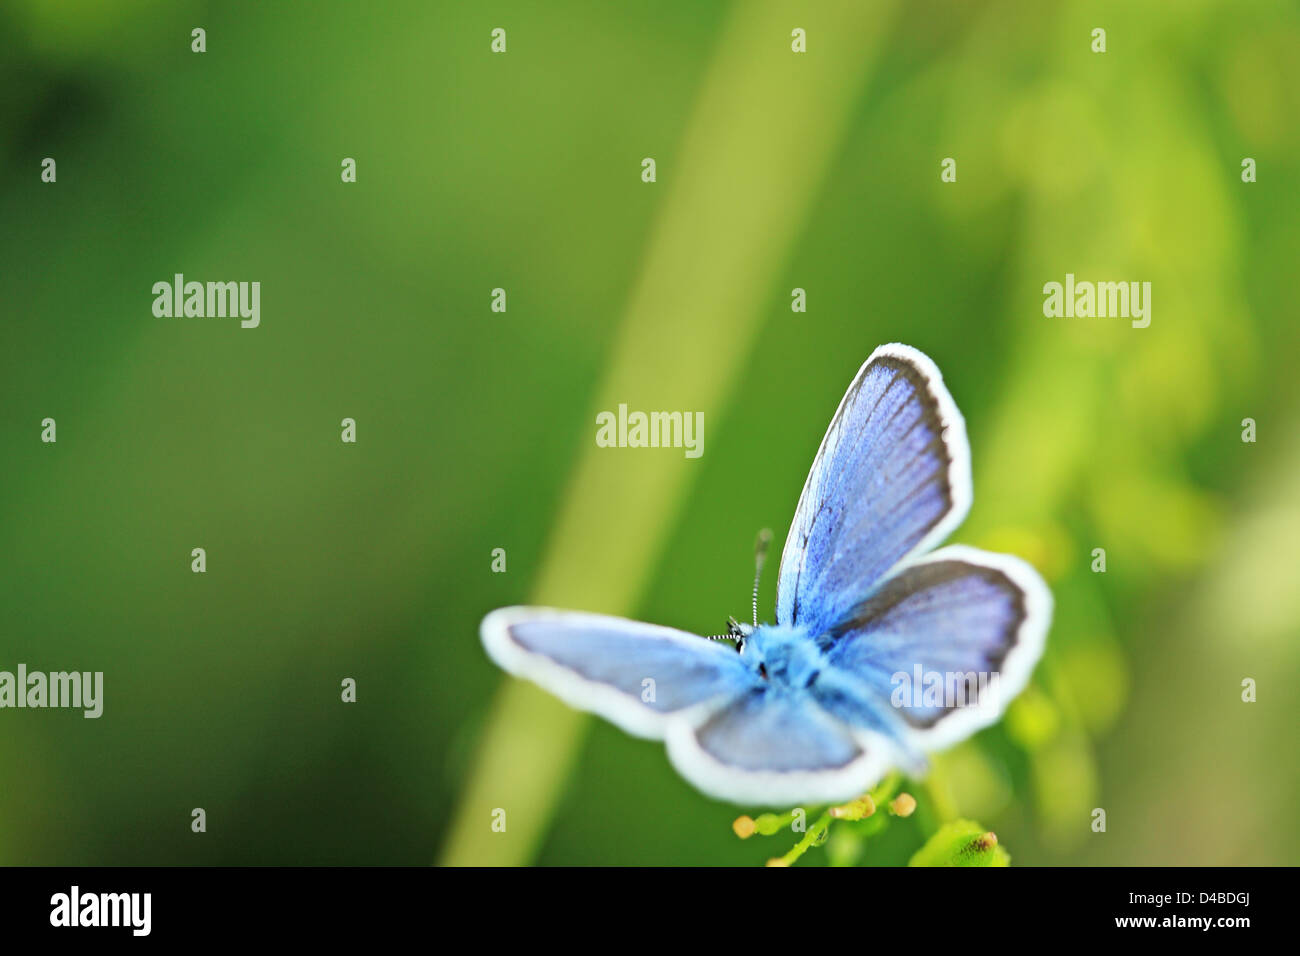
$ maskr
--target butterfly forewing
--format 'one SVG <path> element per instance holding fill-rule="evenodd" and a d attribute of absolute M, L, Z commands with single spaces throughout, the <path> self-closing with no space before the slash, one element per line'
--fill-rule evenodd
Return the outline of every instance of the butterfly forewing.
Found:
<path fill-rule="evenodd" d="M 505 670 L 535 682 L 580 709 L 596 712 L 636 735 L 662 739 L 666 720 L 688 716 L 701 718 L 752 687 L 753 678 L 731 646 L 674 629 L 610 616 L 536 608 L 503 608 L 485 617 L 481 630 L 488 654 Z"/>
<path fill-rule="evenodd" d="M 897 344 L 879 347 L 859 371 L 842 400 L 819 449 L 800 498 L 782 556 L 778 581 L 777 622 L 805 626 L 813 637 L 826 632 L 845 619 L 900 561 L 934 546 L 963 520 L 971 502 L 970 461 L 964 422 L 932 361 L 915 349 Z"/>

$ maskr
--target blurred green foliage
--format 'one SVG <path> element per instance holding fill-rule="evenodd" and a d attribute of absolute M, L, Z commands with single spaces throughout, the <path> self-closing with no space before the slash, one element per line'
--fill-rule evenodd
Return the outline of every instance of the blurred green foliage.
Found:
<path fill-rule="evenodd" d="M 468 860 L 500 853 L 545 863 L 762 863 L 773 852 L 730 832 L 738 810 L 701 797 L 670 770 L 661 748 L 520 696 L 534 735 L 569 741 L 542 770 L 484 777 L 505 694 L 476 637 L 483 612 L 545 593 L 708 634 L 745 609 L 754 531 L 785 527 L 827 421 L 855 369 L 879 342 L 906 341 L 935 358 L 967 420 L 974 454 L 975 508 L 954 539 L 1023 555 L 1045 573 L 1057 599 L 1056 621 L 1034 683 L 999 724 L 940 757 L 917 793 L 918 811 L 868 839 L 860 862 L 906 864 L 960 819 L 979 820 L 1020 863 L 1293 863 L 1300 852 L 1293 682 L 1300 676 L 1300 396 L 1295 276 L 1300 198 L 1300 14 L 1292 3 L 944 2 L 921 0 L 851 20 L 854 4 L 558 3 L 228 4 L 12 0 L 0 8 L 0 495 L 0 665 L 105 671 L 105 715 L 0 711 L 0 863 L 430 863 L 457 837 Z M 590 463 L 594 412 L 627 382 L 643 407 L 707 407 L 704 453 L 614 451 Z M 261 328 L 152 318 L 150 286 L 174 274 L 263 282 Z M 1066 274 L 1153 282 L 1153 324 L 1043 318 L 1041 286 Z M 543 795 L 530 832 L 491 833 L 490 810 L 534 790 Z M 1237 810 L 1205 828 L 1203 802 L 1229 788 Z M 509 54 L 489 54 L 489 30 L 508 28 Z M 788 51 L 793 26 L 809 32 L 803 61 Z M 338 442 L 342 417 L 358 420 L 358 445 Z M 43 417 L 58 419 L 58 445 L 38 441 Z M 342 157 L 358 159 L 358 183 L 339 183 Z M 508 549 L 508 574 L 489 573 L 492 548 Z M 339 703 L 342 677 L 357 678 L 358 703 Z M 1089 52 L 1092 27 L 1108 29 L 1108 53 Z M 195 546 L 208 549 L 208 574 L 189 573 Z M 507 314 L 488 311 L 494 287 L 509 290 Z M 39 182 L 44 156 L 58 159 L 58 183 Z M 639 181 L 643 156 L 657 158 L 658 183 Z M 793 287 L 808 289 L 808 313 L 790 313 Z M 207 29 L 208 53 L 190 53 L 192 27 Z M 957 158 L 958 182 L 939 182 L 944 156 Z M 208 834 L 188 830 L 196 806 L 208 810 Z M 1240 181 L 1244 156 L 1258 160 L 1259 182 Z M 1258 421 L 1257 443 L 1239 440 L 1244 417 Z M 1108 832 L 1090 830 L 1094 807 L 1107 809 Z M 1089 570 L 1096 547 L 1107 549 L 1106 574 Z M 1246 677 L 1258 681 L 1258 702 L 1241 702 Z"/>

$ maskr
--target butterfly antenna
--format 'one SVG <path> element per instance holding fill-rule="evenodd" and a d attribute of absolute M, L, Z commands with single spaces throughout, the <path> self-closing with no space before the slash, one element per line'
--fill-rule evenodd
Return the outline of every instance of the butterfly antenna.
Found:
<path fill-rule="evenodd" d="M 762 529 L 758 534 L 755 547 L 755 560 L 756 568 L 752 596 L 753 623 L 754 627 L 758 627 L 758 599 L 760 579 L 768 548 L 772 538 L 772 533 L 770 529 Z"/>
<path fill-rule="evenodd" d="M 762 569 L 772 537 L 771 529 L 763 529 L 758 533 L 755 549 L 755 562 L 756 566 L 752 597 L 753 627 L 758 628 L 758 595 Z M 718 635 L 706 635 L 705 638 L 711 640 L 732 640 L 736 642 L 736 647 L 739 652 L 748 635 L 743 624 L 738 623 L 734 618 L 729 618 L 728 633 Z"/>

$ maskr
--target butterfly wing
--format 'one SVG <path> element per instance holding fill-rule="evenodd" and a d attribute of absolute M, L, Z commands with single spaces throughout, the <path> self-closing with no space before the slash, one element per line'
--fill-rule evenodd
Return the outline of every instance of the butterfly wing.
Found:
<path fill-rule="evenodd" d="M 509 606 L 489 613 L 481 624 L 481 638 L 490 657 L 505 670 L 535 683 L 579 709 L 596 713 L 636 736 L 662 740 L 670 723 L 681 721 L 691 725 L 749 690 L 755 680 L 733 647 L 670 628 L 598 614 Z"/>
<path fill-rule="evenodd" d="M 840 692 L 835 699 L 818 699 L 829 712 L 854 725 L 876 727 L 887 701 L 899 740 L 908 751 L 943 748 L 996 721 L 1009 701 L 1023 689 L 1043 649 L 1052 611 L 1052 594 L 1034 569 L 1016 557 L 954 544 L 904 566 L 891 576 L 838 627 L 827 657 L 835 671 L 852 676 L 850 681 L 833 684 Z M 936 679 L 943 691 L 926 696 L 925 687 Z"/>
<path fill-rule="evenodd" d="M 676 723 L 668 729 L 667 742 L 669 758 L 680 773 L 707 794 L 736 803 L 787 807 L 801 802 L 822 803 L 853 799 L 879 780 L 892 761 L 893 748 L 887 740 L 866 731 L 852 728 L 823 710 L 807 693 L 756 687 L 696 724 Z"/>
<path fill-rule="evenodd" d="M 963 420 L 931 359 L 911 347 L 893 343 L 876 349 L 861 368 L 841 401 L 818 451 L 803 490 L 783 552 L 777 587 L 777 623 L 804 625 L 812 636 L 820 635 L 842 620 L 899 562 L 932 548 L 966 517 L 972 498 L 969 449 Z"/>

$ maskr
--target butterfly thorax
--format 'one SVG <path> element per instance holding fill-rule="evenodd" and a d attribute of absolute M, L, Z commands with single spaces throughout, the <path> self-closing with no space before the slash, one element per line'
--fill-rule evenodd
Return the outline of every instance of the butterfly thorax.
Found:
<path fill-rule="evenodd" d="M 740 653 L 742 659 L 759 679 L 778 688 L 802 689 L 812 685 L 826 662 L 823 653 L 804 629 L 796 626 L 762 625 L 753 629 L 743 642 Z"/>

